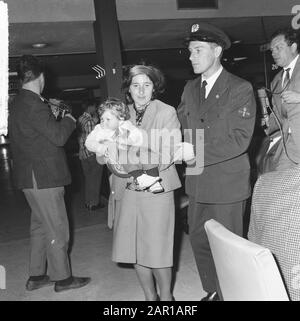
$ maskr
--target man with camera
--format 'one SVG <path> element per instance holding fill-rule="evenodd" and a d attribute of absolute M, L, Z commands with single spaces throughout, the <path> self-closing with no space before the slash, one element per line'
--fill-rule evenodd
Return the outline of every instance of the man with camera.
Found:
<path fill-rule="evenodd" d="M 76 121 L 70 113 L 65 113 L 61 120 L 57 121 L 50 109 L 42 100 L 40 95 L 44 88 L 45 81 L 42 65 L 36 57 L 29 55 L 25 55 L 20 58 L 18 73 L 22 86 L 18 94 L 11 103 L 8 124 L 13 163 L 13 177 L 16 188 L 22 189 L 31 209 L 31 224 L 30 228 L 31 240 L 29 278 L 25 287 L 29 291 L 53 284 L 56 292 L 82 287 L 90 282 L 90 278 L 72 276 L 68 254 L 69 230 L 69 224 L 64 199 L 64 185 L 71 184 L 71 178 L 66 159 L 64 145 L 76 126 Z M 47 268 L 49 276 L 45 273 Z"/>

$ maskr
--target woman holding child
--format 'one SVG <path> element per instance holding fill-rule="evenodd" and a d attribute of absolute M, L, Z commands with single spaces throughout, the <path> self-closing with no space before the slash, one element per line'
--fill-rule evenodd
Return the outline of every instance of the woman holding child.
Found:
<path fill-rule="evenodd" d="M 176 111 L 173 107 L 168 105 L 156 98 L 164 90 L 164 78 L 160 70 L 152 66 L 142 65 L 134 65 L 126 70 L 124 78 L 123 87 L 128 105 L 130 116 L 130 121 L 143 132 L 144 145 L 148 145 L 159 155 L 158 162 L 154 167 L 158 168 L 158 174 L 163 191 L 155 194 L 147 189 L 139 188 L 138 184 L 133 184 L 129 178 L 123 178 L 112 174 L 112 196 L 115 204 L 114 217 L 114 231 L 112 257 L 113 261 L 133 264 L 147 301 L 163 300 L 168 301 L 172 300 L 171 285 L 173 258 L 173 247 L 175 212 L 174 197 L 174 190 L 180 187 L 181 183 L 172 160 L 174 151 L 174 146 L 181 142 L 180 124 L 177 118 Z M 145 174 L 151 176 L 146 169 Z M 156 287 L 159 289 L 159 297 Z M 171 133 L 172 138 L 167 133 Z"/>

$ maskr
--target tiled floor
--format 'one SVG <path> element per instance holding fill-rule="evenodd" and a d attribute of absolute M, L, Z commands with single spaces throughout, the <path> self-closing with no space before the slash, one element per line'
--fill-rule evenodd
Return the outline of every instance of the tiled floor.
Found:
<path fill-rule="evenodd" d="M 81 300 L 88 301 L 96 300 L 103 301 L 122 301 L 127 300 L 132 301 L 143 300 L 143 295 L 134 270 L 131 266 L 114 264 L 110 259 L 111 253 L 112 232 L 107 226 L 107 207 L 89 213 L 83 206 L 83 201 L 81 169 L 74 159 L 71 168 L 73 175 L 73 185 L 68 188 L 68 212 L 70 217 L 72 237 L 71 261 L 74 275 L 91 276 L 93 281 L 87 286 L 80 289 L 55 294 L 52 287 L 44 288 L 30 292 L 25 291 L 24 285 L 28 276 L 29 230 L 29 223 L 30 211 L 22 192 L 14 190 L 11 183 L 11 170 L 8 149 L 4 146 L 0 146 L 0 264 L 6 269 L 6 289 L 0 289 L 0 300 L 16 300 L 27 301 L 44 300 L 57 301 L 64 300 L 77 301 Z M 174 291 L 175 300 L 190 301 L 199 300 L 204 294 L 196 268 L 188 237 L 183 231 L 183 211 L 177 211 L 176 216 L 177 227 L 175 240 Z"/>

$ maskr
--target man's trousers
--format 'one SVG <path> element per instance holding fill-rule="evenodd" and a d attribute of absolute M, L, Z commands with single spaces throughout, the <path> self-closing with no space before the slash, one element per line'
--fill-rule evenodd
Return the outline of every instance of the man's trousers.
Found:
<path fill-rule="evenodd" d="M 64 199 L 64 187 L 59 187 L 43 189 L 38 189 L 34 180 L 34 188 L 30 189 L 22 189 L 31 209 L 31 225 L 30 229 L 31 239 L 30 262 L 30 268 L 29 272 L 30 276 L 37 276 L 45 274 L 47 269 L 51 280 L 55 281 L 67 278 L 71 275 L 68 253 L 69 231 L 69 224 Z"/>
<path fill-rule="evenodd" d="M 189 233 L 191 243 L 195 258 L 196 263 L 201 280 L 203 288 L 206 292 L 213 292 L 217 291 L 218 284 L 215 266 L 206 233 L 204 228 L 204 224 L 207 220 L 214 219 L 236 234 L 242 236 L 243 232 L 243 217 L 246 201 L 242 201 L 228 204 L 209 204 L 196 202 L 194 198 L 190 196 L 189 201 L 188 215 Z"/>

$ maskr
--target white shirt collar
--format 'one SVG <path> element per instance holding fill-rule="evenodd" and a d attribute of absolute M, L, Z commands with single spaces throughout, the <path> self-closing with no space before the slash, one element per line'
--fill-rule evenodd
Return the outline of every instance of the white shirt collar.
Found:
<path fill-rule="evenodd" d="M 204 78 L 206 77 L 202 76 L 201 84 L 202 82 L 202 81 L 206 80 L 207 84 L 205 88 L 205 97 L 206 99 L 208 95 L 217 79 L 220 75 L 223 69 L 223 68 L 222 64 L 219 69 L 212 75 L 208 78 Z"/>
<path fill-rule="evenodd" d="M 284 71 L 286 71 L 286 69 L 290 68 L 289 74 L 290 76 L 291 77 L 296 64 L 297 60 L 299 56 L 299 53 L 291 62 L 288 66 L 284 67 Z"/>

